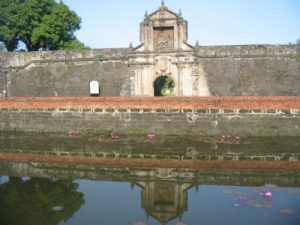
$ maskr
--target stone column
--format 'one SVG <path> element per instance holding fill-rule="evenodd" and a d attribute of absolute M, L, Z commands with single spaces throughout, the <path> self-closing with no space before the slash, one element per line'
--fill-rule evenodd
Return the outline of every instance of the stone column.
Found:
<path fill-rule="evenodd" d="M 184 74 L 183 72 L 184 66 L 182 64 L 178 64 L 178 79 L 177 90 L 178 96 L 183 96 L 183 78 Z"/>
<path fill-rule="evenodd" d="M 183 67 L 184 67 L 183 70 L 183 83 L 182 81 L 183 85 L 183 96 L 191 96 L 192 94 L 192 88 L 191 75 L 190 66 L 188 64 L 184 64 Z"/>
<path fill-rule="evenodd" d="M 150 71 L 149 71 L 150 69 L 148 65 L 144 65 L 143 67 L 141 77 L 142 75 L 141 84 L 141 95 L 144 96 L 150 96 L 150 86 L 151 88 L 150 82 L 151 84 L 150 77 Z"/>
<path fill-rule="evenodd" d="M 129 74 L 130 78 L 130 96 L 136 96 L 136 71 L 135 73 L 136 69 L 135 66 L 130 66 Z"/>

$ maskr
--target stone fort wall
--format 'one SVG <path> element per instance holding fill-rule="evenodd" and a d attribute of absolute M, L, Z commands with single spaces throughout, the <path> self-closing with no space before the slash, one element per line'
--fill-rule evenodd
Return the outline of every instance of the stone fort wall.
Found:
<path fill-rule="evenodd" d="M 197 49 L 197 55 L 200 62 L 206 75 L 210 91 L 213 96 L 222 96 L 226 95 L 233 96 L 299 96 L 300 92 L 299 86 L 300 84 L 300 46 L 282 46 L 268 45 L 254 45 L 250 46 L 231 46 L 209 47 L 202 47 Z"/>
<path fill-rule="evenodd" d="M 0 96 L 16 97 L 21 96 L 89 96 L 89 82 L 93 80 L 100 81 L 100 96 L 132 96 L 132 76 L 134 72 L 130 64 L 130 60 L 137 57 L 137 53 L 131 48 L 123 49 L 108 49 L 77 51 L 65 51 L 0 53 Z M 196 60 L 192 63 L 201 68 L 206 79 L 209 91 L 212 96 L 300 96 L 300 50 L 300 46 L 251 45 L 253 46 L 225 46 L 197 47 L 191 52 Z M 182 52 L 178 51 L 174 53 L 181 57 Z"/>
<path fill-rule="evenodd" d="M 99 81 L 101 85 L 100 92 L 102 96 L 125 96 L 130 94 L 127 60 L 129 49 L 104 49 L 100 50 L 74 51 L 59 51 L 16 53 L 0 53 L 0 94 L 10 96 L 89 96 L 89 82 L 93 80 Z"/>

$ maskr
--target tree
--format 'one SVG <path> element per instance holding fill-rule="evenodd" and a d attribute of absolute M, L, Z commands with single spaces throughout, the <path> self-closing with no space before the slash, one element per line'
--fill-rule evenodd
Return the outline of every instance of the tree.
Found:
<path fill-rule="evenodd" d="M 61 49 L 66 50 L 74 50 L 83 49 L 87 49 L 89 48 L 75 38 L 71 40 L 70 40 L 67 42 L 65 42 Z"/>
<path fill-rule="evenodd" d="M 4 42 L 9 52 L 17 48 L 19 41 L 21 41 L 25 44 L 28 51 L 35 51 L 40 49 L 51 50 L 63 49 L 67 46 L 71 46 L 79 48 L 84 48 L 84 45 L 78 41 L 74 35 L 74 32 L 80 28 L 81 19 L 62 2 L 57 3 L 55 0 L 0 0 L 0 41 Z M 77 42 L 77 46 L 73 44 Z"/>
<path fill-rule="evenodd" d="M 15 1 L 5 0 L 1 0 L 0 3 L 0 41 L 4 43 L 9 51 L 13 50 L 17 48 L 18 42 L 17 35 L 18 37 L 17 27 L 15 26 L 17 21 L 17 9 L 18 7 Z"/>
<path fill-rule="evenodd" d="M 173 82 L 172 78 L 168 77 L 167 76 L 164 82 L 164 85 L 162 89 L 161 94 L 163 96 L 175 96 L 174 89 L 174 80 Z"/>

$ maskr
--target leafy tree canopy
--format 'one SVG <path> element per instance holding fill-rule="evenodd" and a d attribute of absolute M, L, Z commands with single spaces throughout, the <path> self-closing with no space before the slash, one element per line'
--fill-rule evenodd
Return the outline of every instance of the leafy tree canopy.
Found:
<path fill-rule="evenodd" d="M 62 1 L 58 3 L 54 0 L 0 0 L 0 41 L 4 43 L 8 51 L 14 51 L 17 47 L 20 40 L 25 44 L 28 51 L 35 51 L 40 49 L 47 50 L 70 49 L 81 49 L 86 47 L 76 39 L 74 32 L 80 28 L 81 19 L 77 16 L 75 12 L 71 11 Z"/>
<path fill-rule="evenodd" d="M 174 87 L 174 80 L 173 82 L 172 78 L 168 77 L 167 76 L 164 82 L 164 85 L 161 91 L 161 95 L 164 96 L 175 96 Z"/>

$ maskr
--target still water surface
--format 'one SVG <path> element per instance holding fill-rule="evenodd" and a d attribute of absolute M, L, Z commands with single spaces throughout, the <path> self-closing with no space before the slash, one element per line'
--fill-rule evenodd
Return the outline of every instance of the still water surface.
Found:
<path fill-rule="evenodd" d="M 27 153 L 34 152 L 56 154 L 61 152 L 71 154 L 97 154 L 101 155 L 105 154 L 108 158 L 117 156 L 124 157 L 131 155 L 131 157 L 140 157 L 140 155 L 150 158 L 154 157 L 159 158 L 182 158 L 182 159 L 194 157 L 198 159 L 207 159 L 218 160 L 220 156 L 226 159 L 233 160 L 236 156 L 240 160 L 260 160 L 263 158 L 267 160 L 274 160 L 276 156 L 278 160 L 289 161 L 290 158 L 300 160 L 300 141 L 299 137 L 239 137 L 235 135 L 227 135 L 223 137 L 207 137 L 200 134 L 197 136 L 168 136 L 156 134 L 153 139 L 148 138 L 147 134 L 141 135 L 116 135 L 117 138 L 106 133 L 91 134 L 87 133 L 82 133 L 71 135 L 67 133 L 33 133 L 11 132 L 0 132 L 0 152 L 22 152 Z"/>
<path fill-rule="evenodd" d="M 289 172 L 283 171 L 202 171 L 174 168 L 135 168 L 73 167 L 43 164 L 0 162 L 0 225 L 150 225 L 159 225 L 163 224 L 178 225 L 300 225 L 300 171 Z M 33 152 L 55 154 L 62 152 L 83 154 L 89 152 L 96 154 L 104 154 L 108 157 L 128 156 L 165 158 L 172 157 L 183 159 L 195 157 L 201 159 L 217 159 L 222 155 L 230 160 L 237 156 L 246 161 L 255 155 L 256 159 L 289 161 L 300 158 L 299 148 L 300 144 L 298 137 L 264 137 L 242 138 L 238 142 L 236 137 L 231 137 L 224 140 L 219 137 L 204 137 L 200 135 L 196 137 L 167 137 L 156 135 L 154 139 L 148 140 L 146 135 L 134 136 L 121 136 L 116 140 L 109 134 L 81 134 L 73 136 L 68 134 L 38 134 L 32 133 L 0 132 L 0 153 L 18 152 L 29 153 Z"/>
<path fill-rule="evenodd" d="M 192 224 L 198 225 L 203 224 L 218 225 L 222 224 L 235 225 L 254 225 L 295 225 L 300 224 L 300 187 L 279 187 L 275 185 L 251 186 L 203 185 L 163 181 L 153 181 L 131 183 L 127 182 L 115 182 L 96 180 L 64 180 L 50 178 L 46 179 L 30 177 L 14 178 L 16 177 L 0 176 L 0 225 L 7 225 L 33 225 L 37 224 L 54 225 L 78 225 L 82 224 L 97 225 L 101 224 L 110 225 L 125 225 Z"/>

